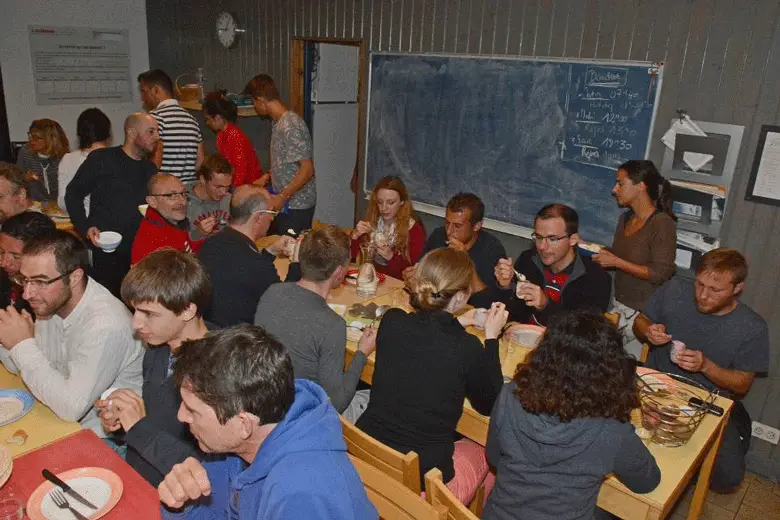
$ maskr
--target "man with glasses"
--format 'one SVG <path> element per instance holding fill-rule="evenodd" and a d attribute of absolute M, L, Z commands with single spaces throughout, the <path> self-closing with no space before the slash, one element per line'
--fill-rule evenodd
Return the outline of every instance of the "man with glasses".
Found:
<path fill-rule="evenodd" d="M 226 226 L 229 220 L 230 204 L 231 196 L 230 191 L 233 180 L 233 168 L 224 156 L 216 154 L 206 158 L 197 173 L 199 181 L 191 187 L 189 204 L 187 216 L 190 222 L 190 233 L 193 239 L 200 239 L 218 232 Z"/>
<path fill-rule="evenodd" d="M 77 231 L 93 245 L 93 267 L 92 276 L 118 298 L 122 279 L 130 268 L 132 244 L 142 219 L 138 206 L 144 204 L 147 193 L 147 182 L 157 171 L 157 167 L 147 158 L 154 150 L 159 138 L 156 120 L 150 114 L 134 113 L 127 117 L 124 126 L 125 140 L 123 145 L 93 151 L 87 157 L 66 189 L 65 201 L 69 215 Z M 122 234 L 122 241 L 114 252 L 108 253 L 100 250 L 99 237 L 101 231 L 113 231 Z M 90 211 L 88 217 L 84 205 L 84 199 L 90 195 Z"/>
<path fill-rule="evenodd" d="M 38 319 L 34 324 L 29 313 L 9 307 L 0 311 L 0 360 L 10 372 L 19 373 L 34 395 L 64 420 L 77 421 L 100 436 L 105 436 L 93 403 L 110 387 L 130 388 L 141 393 L 143 346 L 133 338 L 130 313 L 124 304 L 93 279 L 87 276 L 88 258 L 86 247 L 78 238 L 67 232 L 55 230 L 32 239 L 25 246 L 16 283 L 23 288 L 23 298 L 27 300 Z"/>
<path fill-rule="evenodd" d="M 23 288 L 12 281 L 19 273 L 23 249 L 26 243 L 36 237 L 56 229 L 54 222 L 47 216 L 41 213 L 30 211 L 25 211 L 4 221 L 0 235 L 0 291 L 0 310 L 12 305 L 19 311 L 24 309 L 31 313 L 33 311 L 22 297 Z"/>
<path fill-rule="evenodd" d="M 134 265 L 147 255 L 159 249 L 170 248 L 189 253 L 197 253 L 204 240 L 191 240 L 189 232 L 190 225 L 187 218 L 188 200 L 188 194 L 185 186 L 180 179 L 173 175 L 165 173 L 158 173 L 151 178 L 148 183 L 148 194 L 146 198 L 148 205 L 146 212 L 133 242 L 131 256 L 131 265 Z"/>
<path fill-rule="evenodd" d="M 511 320 L 526 323 L 533 323 L 545 326 L 550 317 L 562 310 L 587 309 L 605 312 L 610 302 L 611 282 L 608 274 L 589 257 L 580 255 L 577 245 L 579 238 L 578 231 L 579 219 L 575 210 L 563 204 L 550 204 L 541 209 L 535 218 L 532 238 L 536 246 L 522 253 L 513 267 L 511 258 L 501 258 L 495 266 L 495 278 L 500 287 L 499 298 L 506 304 Z M 515 271 L 524 277 L 518 280 Z"/>
<path fill-rule="evenodd" d="M 285 235 L 263 250 L 258 249 L 256 242 L 265 235 L 278 211 L 269 209 L 270 204 L 268 192 L 256 185 L 244 185 L 236 188 L 231 201 L 229 227 L 206 239 L 198 254 L 198 258 L 204 264 L 212 282 L 212 295 L 211 306 L 204 312 L 207 322 L 223 327 L 239 323 L 253 323 L 258 302 L 265 291 L 270 285 L 281 281 L 274 264 L 275 256 L 281 252 L 288 251 L 294 239 Z M 294 252 L 286 281 L 296 281 L 300 279 L 301 271 Z"/>

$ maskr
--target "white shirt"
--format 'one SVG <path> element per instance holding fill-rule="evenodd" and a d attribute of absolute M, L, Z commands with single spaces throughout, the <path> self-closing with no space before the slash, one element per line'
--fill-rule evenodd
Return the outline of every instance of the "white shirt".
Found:
<path fill-rule="evenodd" d="M 93 404 L 109 387 L 129 388 L 141 395 L 143 347 L 133 336 L 130 313 L 123 303 L 97 282 L 89 278 L 85 292 L 75 309 L 64 320 L 57 315 L 35 321 L 35 337 L 19 342 L 10 352 L 0 347 L 0 360 L 10 372 L 19 373 L 35 397 L 49 407 L 62 419 L 81 422 L 82 427 L 91 429 L 101 437 L 106 437 Z"/>
<path fill-rule="evenodd" d="M 58 206 L 63 209 L 66 209 L 65 201 L 65 197 L 67 186 L 73 179 L 80 166 L 86 159 L 88 153 L 83 150 L 75 150 L 64 155 L 61 160 L 58 169 Z M 84 199 L 84 205 L 87 215 L 89 215 L 89 202 L 90 198 L 89 195 Z"/>

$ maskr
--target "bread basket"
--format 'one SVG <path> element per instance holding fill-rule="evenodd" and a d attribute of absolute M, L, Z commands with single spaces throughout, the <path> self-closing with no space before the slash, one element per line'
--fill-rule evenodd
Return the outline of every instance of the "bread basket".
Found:
<path fill-rule="evenodd" d="M 709 391 L 699 383 L 683 376 L 659 372 L 646 372 L 638 376 L 642 417 L 642 425 L 651 441 L 664 447 L 676 447 L 684 445 L 695 432 L 707 412 L 705 406 L 714 404 L 717 394 Z"/>
<path fill-rule="evenodd" d="M 188 76 L 193 76 L 190 74 L 186 73 L 177 77 L 174 83 L 175 83 L 176 96 L 180 102 L 200 101 L 201 94 L 200 85 L 197 83 L 190 83 L 184 84 L 180 83 L 182 79 Z"/>

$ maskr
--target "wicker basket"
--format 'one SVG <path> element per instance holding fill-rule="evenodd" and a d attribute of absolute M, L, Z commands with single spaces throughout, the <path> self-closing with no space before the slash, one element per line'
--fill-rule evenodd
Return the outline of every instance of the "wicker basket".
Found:
<path fill-rule="evenodd" d="M 651 441 L 662 446 L 675 447 L 684 445 L 691 437 L 707 412 L 703 408 L 690 405 L 690 399 L 696 398 L 707 404 L 713 404 L 717 396 L 698 383 L 682 376 L 658 372 L 650 372 L 638 376 L 640 383 L 640 397 L 643 428 L 652 434 Z"/>
<path fill-rule="evenodd" d="M 177 77 L 174 83 L 177 97 L 180 102 L 196 101 L 200 101 L 201 92 L 200 87 L 197 83 L 182 84 L 181 82 L 182 78 L 193 75 L 185 73 Z"/>

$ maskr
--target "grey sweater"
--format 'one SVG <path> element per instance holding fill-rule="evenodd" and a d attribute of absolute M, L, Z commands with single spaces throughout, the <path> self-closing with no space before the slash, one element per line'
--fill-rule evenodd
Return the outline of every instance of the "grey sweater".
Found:
<path fill-rule="evenodd" d="M 266 290 L 258 305 L 254 322 L 278 338 L 287 349 L 292 359 L 295 377 L 309 379 L 322 387 L 339 413 L 345 410 L 354 396 L 359 378 L 367 360 L 366 356 L 358 350 L 346 372 L 342 369 L 344 365 L 346 338 L 346 324 L 343 318 L 333 311 L 321 296 L 294 283 L 274 284 Z"/>
<path fill-rule="evenodd" d="M 515 382 L 505 384 L 491 414 L 486 450 L 489 463 L 496 468 L 496 484 L 484 507 L 483 520 L 509 520 L 522 519 L 545 520 L 590 520 L 594 514 L 598 493 L 605 476 L 613 472 L 627 488 L 637 493 L 646 493 L 654 489 L 660 481 L 661 474 L 653 456 L 635 433 L 632 424 L 604 418 L 579 418 L 563 424 L 557 417 L 528 413 L 514 394 Z"/>
<path fill-rule="evenodd" d="M 228 224 L 230 212 L 230 204 L 231 198 L 230 193 L 220 201 L 203 200 L 198 197 L 195 192 L 195 184 L 189 190 L 189 199 L 187 213 L 187 217 L 190 223 L 190 237 L 194 240 L 198 240 L 205 237 L 195 224 L 207 217 L 214 216 L 218 219 L 212 234 L 216 233 L 222 229 Z"/>

